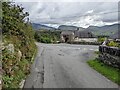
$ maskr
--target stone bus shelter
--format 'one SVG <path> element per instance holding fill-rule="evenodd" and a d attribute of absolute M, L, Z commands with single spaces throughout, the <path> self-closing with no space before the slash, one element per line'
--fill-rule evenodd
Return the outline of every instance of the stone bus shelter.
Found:
<path fill-rule="evenodd" d="M 70 31 L 64 31 L 62 32 L 60 38 L 61 36 L 61 42 L 72 42 L 74 39 L 74 33 Z"/>

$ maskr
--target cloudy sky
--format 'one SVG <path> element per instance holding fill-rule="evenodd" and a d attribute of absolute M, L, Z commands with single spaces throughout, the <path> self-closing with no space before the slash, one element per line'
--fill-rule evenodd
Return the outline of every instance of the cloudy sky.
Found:
<path fill-rule="evenodd" d="M 95 26 L 99 26 L 108 25 L 114 24 L 118 22 L 118 0 L 114 0 L 114 2 L 111 0 L 108 2 L 104 2 L 99 0 L 98 2 L 92 1 L 94 2 L 87 2 L 89 1 L 83 2 L 83 1 L 81 2 L 77 0 L 72 0 L 64 1 L 66 0 L 56 1 L 55 0 L 49 1 L 44 0 L 42 1 L 34 1 L 33 3 L 33 0 L 26 0 L 19 2 L 17 1 L 19 0 L 15 0 L 16 4 L 18 4 L 24 7 L 26 12 L 27 11 L 28 11 L 30 15 L 29 17 L 31 22 L 33 23 L 37 23 L 46 25 L 50 26 L 57 27 L 60 25 L 72 25 L 80 27 L 84 27 L 85 28 L 91 25 Z"/>

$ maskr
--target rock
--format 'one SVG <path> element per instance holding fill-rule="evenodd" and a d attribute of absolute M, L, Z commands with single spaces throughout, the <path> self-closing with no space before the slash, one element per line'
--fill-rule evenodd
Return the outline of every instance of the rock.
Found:
<path fill-rule="evenodd" d="M 0 45 L 0 49 L 3 50 L 5 49 L 4 43 L 1 43 Z"/>
<path fill-rule="evenodd" d="M 2 84 L 2 80 L 0 80 L 0 86 Z"/>
<path fill-rule="evenodd" d="M 2 75 L 4 72 L 1 66 L 0 69 L 0 90 L 2 90 Z"/>
<path fill-rule="evenodd" d="M 8 44 L 8 46 L 6 46 L 6 48 L 9 52 L 10 53 L 14 53 L 14 45 L 12 44 Z"/>
<path fill-rule="evenodd" d="M 24 87 L 25 80 L 22 80 L 19 85 L 21 89 L 22 88 Z"/>
<path fill-rule="evenodd" d="M 2 80 L 0 80 L 0 90 L 2 90 Z"/>
<path fill-rule="evenodd" d="M 22 53 L 19 49 L 18 51 L 18 55 L 17 53 L 18 59 L 20 62 L 22 55 Z"/>
<path fill-rule="evenodd" d="M 105 63 L 106 64 L 110 65 L 114 67 L 120 67 L 119 65 L 120 65 L 119 57 L 113 56 L 109 54 L 103 53 L 101 54 L 99 54 L 99 60 Z"/>

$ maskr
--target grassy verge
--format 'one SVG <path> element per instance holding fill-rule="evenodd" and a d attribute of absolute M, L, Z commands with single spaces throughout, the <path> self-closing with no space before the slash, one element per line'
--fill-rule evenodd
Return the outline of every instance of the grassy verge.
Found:
<path fill-rule="evenodd" d="M 96 54 L 100 54 L 100 52 L 98 51 L 93 52 Z"/>
<path fill-rule="evenodd" d="M 118 84 L 119 86 L 120 84 L 120 78 L 119 75 L 120 77 L 120 72 L 118 68 L 115 68 L 107 65 L 97 60 L 89 60 L 87 63 L 94 69 L 109 79 L 114 82 Z"/>

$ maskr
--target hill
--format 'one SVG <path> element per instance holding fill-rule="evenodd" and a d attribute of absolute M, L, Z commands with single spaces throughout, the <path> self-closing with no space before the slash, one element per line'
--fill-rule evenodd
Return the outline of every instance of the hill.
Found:
<path fill-rule="evenodd" d="M 120 30 L 115 33 L 116 34 L 110 35 L 110 38 L 114 38 L 112 39 L 119 38 L 120 40 Z"/>
<path fill-rule="evenodd" d="M 65 25 L 60 25 L 58 28 L 58 30 L 78 30 L 79 29 L 81 31 L 86 30 L 84 28 L 75 26 Z"/>
<path fill-rule="evenodd" d="M 79 28 L 75 26 L 62 25 L 57 28 L 60 30 L 77 30 Z"/>
<path fill-rule="evenodd" d="M 85 30 L 93 32 L 95 35 L 108 35 L 109 36 L 115 34 L 118 30 L 118 26 L 120 26 L 120 24 L 115 24 L 111 25 L 106 25 L 101 27 L 95 26 L 90 26 L 87 28 Z"/>
<path fill-rule="evenodd" d="M 39 29 L 46 30 L 61 30 L 59 31 L 67 30 L 71 30 L 72 31 L 76 30 L 85 31 L 83 30 L 88 31 L 89 31 L 96 35 L 106 35 L 110 36 L 116 34 L 118 31 L 118 26 L 120 26 L 120 24 L 107 25 L 99 27 L 97 26 L 89 26 L 88 28 L 84 28 L 75 26 L 65 25 L 61 25 L 57 28 L 51 27 L 44 25 L 40 24 L 32 23 L 32 27 L 37 30 Z"/>
<path fill-rule="evenodd" d="M 32 25 L 33 29 L 38 30 L 56 30 L 56 28 L 50 27 L 46 25 L 39 24 L 35 23 L 32 23 Z"/>
<path fill-rule="evenodd" d="M 88 31 L 89 31 L 96 35 L 106 35 L 110 36 L 115 34 L 115 32 L 116 34 L 118 30 L 118 26 L 120 26 L 120 24 L 115 24 L 111 25 L 107 25 L 99 27 L 97 26 L 90 26 L 87 28 L 85 28 L 73 26 L 62 25 L 57 28 L 60 30 L 74 30 L 72 31 L 76 30 L 85 31 L 83 30 Z"/>

